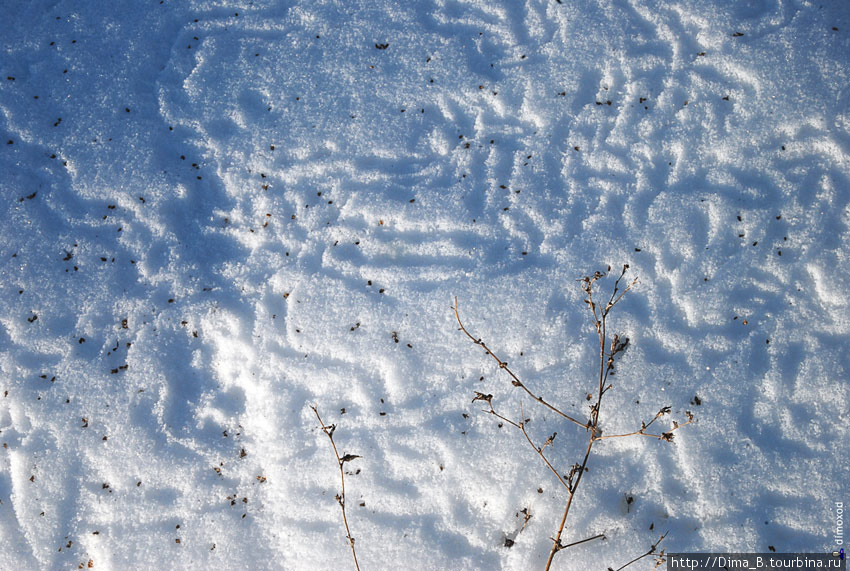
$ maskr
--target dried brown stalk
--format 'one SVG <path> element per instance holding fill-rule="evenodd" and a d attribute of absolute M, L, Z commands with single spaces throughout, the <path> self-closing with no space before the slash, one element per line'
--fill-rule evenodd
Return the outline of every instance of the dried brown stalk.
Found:
<path fill-rule="evenodd" d="M 311 407 L 317 417 L 322 430 L 328 437 L 330 441 L 339 467 L 341 483 L 341 492 L 334 496 L 341 508 L 346 534 L 351 550 L 356 570 L 360 571 L 355 549 L 355 539 L 351 534 L 345 511 L 345 490 L 344 469 L 343 467 L 345 463 L 360 457 L 352 454 L 345 454 L 341 458 L 332 436 L 337 426 L 333 424 L 329 425 L 325 425 L 320 416 L 316 405 L 311 405 Z"/>
<path fill-rule="evenodd" d="M 615 357 L 626 349 L 629 341 L 615 334 L 609 341 L 608 330 L 608 317 L 613 308 L 637 282 L 635 278 L 621 289 L 621 283 L 629 267 L 625 264 L 614 285 L 612 293 L 604 305 L 594 299 L 594 285 L 607 274 L 599 273 L 579 279 L 599 340 L 599 360 L 598 383 L 596 399 L 590 408 L 590 418 L 584 423 L 568 415 L 532 391 L 481 339 L 474 336 L 468 331 L 461 321 L 456 297 L 454 308 L 455 316 L 460 329 L 473 343 L 484 349 L 512 379 L 512 385 L 522 389 L 538 403 L 589 432 L 587 446 L 581 462 L 573 465 L 567 477 L 561 475 L 544 453 L 545 448 L 552 444 L 557 433 L 553 433 L 542 446 L 536 445 L 527 431 L 525 414 L 521 407 L 521 421 L 516 422 L 496 412 L 492 403 L 493 395 L 476 392 L 473 402 L 482 401 L 489 405 L 489 410 L 483 411 L 493 415 L 522 432 L 526 440 L 569 494 L 544 570 L 549 571 L 556 553 L 563 549 L 597 538 L 605 538 L 602 534 L 567 544 L 562 543 L 561 539 L 571 507 L 595 443 L 604 439 L 631 436 L 646 436 L 672 442 L 674 431 L 694 421 L 693 415 L 687 411 L 688 421 L 680 425 L 674 421 L 672 430 L 658 434 L 645 432 L 656 420 L 670 412 L 670 407 L 664 407 L 647 423 L 642 423 L 641 428 L 631 433 L 603 436 L 598 423 L 603 397 L 612 386 L 608 381 L 610 376 L 614 374 Z M 647 553 L 627 564 L 654 553 L 657 546 L 664 537 L 659 540 Z"/>
<path fill-rule="evenodd" d="M 557 414 L 574 423 L 586 428 L 586 424 L 579 421 L 566 414 L 547 402 L 541 397 L 532 392 L 513 372 L 508 366 L 508 363 L 501 360 L 494 354 L 480 338 L 476 338 L 467 331 L 460 319 L 458 311 L 458 304 L 456 296 L 454 310 L 456 318 L 460 328 L 473 343 L 482 347 L 487 355 L 491 356 L 498 363 L 499 367 L 507 372 L 512 379 L 512 385 L 522 389 L 536 401 L 545 406 Z"/>
<path fill-rule="evenodd" d="M 656 564 L 653 569 L 657 568 L 667 560 L 664 557 L 665 554 L 664 550 L 656 554 L 656 550 L 659 544 L 663 541 L 666 536 L 667 532 L 666 532 L 659 537 L 659 539 L 650 548 L 647 552 L 635 558 L 617 569 L 616 571 L 621 571 L 623 569 L 645 557 L 655 554 L 657 555 L 656 560 Z M 614 571 L 610 567 L 608 571 Z"/>

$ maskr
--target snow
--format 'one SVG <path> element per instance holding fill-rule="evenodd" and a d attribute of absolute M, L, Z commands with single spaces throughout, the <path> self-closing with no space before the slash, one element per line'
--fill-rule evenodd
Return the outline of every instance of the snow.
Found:
<path fill-rule="evenodd" d="M 673 552 L 832 551 L 838 502 L 850 502 L 850 466 L 841 455 L 850 439 L 847 291 L 850 259 L 850 15 L 840 0 L 684 1 L 629 0 L 237 1 L 90 2 L 34 0 L 5 5 L 0 82 L 0 569 L 353 569 L 339 508 L 337 460 L 309 405 L 317 405 L 342 452 L 363 456 L 346 464 L 347 513 L 362 569 L 543 569 L 564 507 L 564 491 L 519 432 L 482 411 L 474 391 L 493 395 L 498 412 L 519 421 L 521 406 L 538 445 L 557 430 L 550 458 L 564 472 L 581 459 L 588 435 L 530 400 L 491 359 L 459 332 L 452 308 L 456 296 L 464 323 L 539 394 L 582 419 L 596 381 L 595 335 L 577 278 L 627 264 L 639 283 L 612 312 L 612 329 L 630 340 L 600 414 L 606 434 L 632 432 L 666 405 L 680 423 L 691 410 L 699 421 L 677 430 L 672 443 L 637 437 L 598 442 L 565 529 L 565 543 L 605 533 L 606 537 L 557 554 L 553 569 L 618 568 L 668 532 L 661 547 Z"/>

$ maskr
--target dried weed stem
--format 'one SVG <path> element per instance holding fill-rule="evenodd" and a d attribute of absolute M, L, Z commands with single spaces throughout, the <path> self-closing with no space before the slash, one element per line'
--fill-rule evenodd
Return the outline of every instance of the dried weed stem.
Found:
<path fill-rule="evenodd" d="M 479 338 L 472 335 L 460 320 L 457 298 L 453 309 L 460 330 L 476 345 L 482 348 L 511 378 L 512 385 L 523 390 L 535 401 L 569 421 L 583 428 L 589 433 L 587 445 L 581 462 L 573 465 L 566 476 L 561 475 L 543 451 L 552 444 L 558 432 L 553 433 L 542 446 L 536 445 L 526 430 L 527 419 L 521 406 L 521 419 L 518 423 L 497 412 L 492 403 L 493 395 L 476 392 L 473 401 L 487 402 L 490 410 L 483 410 L 521 431 L 526 440 L 565 489 L 568 495 L 562 516 L 557 529 L 547 561 L 545 570 L 549 571 L 556 553 L 566 548 L 598 538 L 605 539 L 604 533 L 566 544 L 561 542 L 562 534 L 579 485 L 585 472 L 595 443 L 604 439 L 631 436 L 645 436 L 672 442 L 674 431 L 694 421 L 693 415 L 687 411 L 688 421 L 680 425 L 674 421 L 672 430 L 658 434 L 645 432 L 655 421 L 672 410 L 666 405 L 648 422 L 642 422 L 640 429 L 629 433 L 604 436 L 599 426 L 602 401 L 606 392 L 612 388 L 608 378 L 614 374 L 615 357 L 628 347 L 629 338 L 621 339 L 616 333 L 608 340 L 608 318 L 611 311 L 623 298 L 637 282 L 636 278 L 621 287 L 621 283 L 629 267 L 624 265 L 621 274 L 616 280 L 610 298 L 603 304 L 594 299 L 594 285 L 607 274 L 599 272 L 579 279 L 599 342 L 599 366 L 595 401 L 591 406 L 588 421 L 582 422 L 567 414 L 534 392 Z M 648 552 L 624 565 L 621 569 L 642 558 L 655 553 L 655 549 L 665 536 L 663 534 Z"/>
<path fill-rule="evenodd" d="M 341 508 L 346 534 L 351 550 L 356 570 L 360 571 L 355 549 L 355 540 L 350 531 L 345 509 L 345 488 L 344 469 L 343 467 L 345 463 L 360 457 L 352 454 L 345 454 L 341 458 L 333 438 L 333 434 L 336 428 L 335 424 L 325 425 L 320 416 L 316 405 L 310 405 L 315 414 L 320 424 L 322 430 L 328 437 L 330 441 L 337 461 L 340 474 L 341 486 L 341 492 L 334 496 Z"/>

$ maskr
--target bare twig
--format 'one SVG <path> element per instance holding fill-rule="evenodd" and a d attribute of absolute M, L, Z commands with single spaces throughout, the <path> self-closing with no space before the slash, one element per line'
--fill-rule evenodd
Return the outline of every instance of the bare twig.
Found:
<path fill-rule="evenodd" d="M 561 544 L 561 537 L 573 500 L 574 500 L 577 488 L 585 471 L 594 441 L 592 434 L 589 439 L 588 444 L 584 458 L 577 472 L 576 479 L 569 487 L 569 496 L 556 534 L 553 540 L 553 545 L 547 560 L 545 571 L 549 571 L 556 552 L 576 543 L 565 545 Z"/>
<path fill-rule="evenodd" d="M 606 539 L 606 536 L 603 534 L 597 534 L 597 535 L 573 542 L 562 546 L 562 548 L 567 548 L 597 539 Z"/>
<path fill-rule="evenodd" d="M 559 482 L 569 490 L 570 486 L 565 482 L 563 478 L 552 465 L 544 453 L 545 447 L 551 444 L 555 437 L 556 433 L 549 437 L 543 447 L 539 447 L 534 443 L 526 430 L 525 425 L 527 421 L 521 408 L 521 418 L 523 419 L 518 426 L 529 445 L 534 449 L 546 465 L 552 472 L 555 475 Z"/>
<path fill-rule="evenodd" d="M 639 556 L 620 567 L 615 571 L 620 571 L 625 568 L 634 563 L 645 557 L 655 554 L 657 548 L 659 544 L 663 541 L 667 534 L 666 532 L 660 536 L 660 537 L 650 548 L 647 552 Z M 664 550 L 659 554 L 663 560 Z M 656 569 L 658 566 L 656 564 Z"/>
<path fill-rule="evenodd" d="M 524 514 L 524 520 L 522 525 L 518 533 L 520 533 L 524 530 L 527 525 L 529 521 L 533 516 L 532 515 L 528 508 L 525 508 L 520 512 Z"/>
<path fill-rule="evenodd" d="M 590 434 L 584 457 L 577 470 L 570 474 L 575 476 L 575 482 L 570 477 L 569 494 L 568 499 L 546 564 L 545 571 L 549 571 L 553 560 L 556 553 L 565 547 L 560 540 L 576 492 L 586 468 L 594 444 L 601 435 L 598 425 L 602 399 L 610 384 L 606 388 L 607 379 L 613 368 L 614 356 L 626 348 L 628 341 L 620 342 L 619 337 L 615 335 L 611 343 L 611 347 L 607 361 L 605 349 L 607 338 L 607 320 L 609 312 L 622 298 L 637 281 L 633 280 L 620 295 L 616 298 L 620 281 L 628 269 L 628 265 L 624 265 L 621 275 L 616 281 L 611 297 L 604 308 L 599 308 L 593 297 L 593 284 L 605 275 L 596 271 L 593 277 L 587 276 L 581 279 L 582 287 L 586 294 L 585 301 L 589 307 L 594 320 L 594 325 L 599 339 L 600 355 L 600 366 L 598 380 L 598 392 L 596 401 L 591 407 L 591 418 L 587 424 Z"/>
<path fill-rule="evenodd" d="M 467 330 L 460 319 L 457 298 L 453 308 L 459 328 L 474 344 L 479 346 L 511 377 L 513 386 L 523 389 L 530 397 L 547 408 L 589 432 L 587 446 L 581 463 L 574 464 L 566 476 L 562 476 L 554 466 L 544 452 L 553 442 L 557 433 L 553 433 L 542 446 L 536 445 L 525 427 L 528 421 L 521 407 L 521 420 L 516 422 L 496 412 L 492 403 L 493 395 L 476 392 L 473 401 L 483 401 L 489 405 L 489 410 L 483 410 L 522 432 L 527 442 L 566 489 L 568 496 L 562 517 L 552 543 L 545 570 L 549 570 L 556 553 L 561 550 L 593 539 L 604 538 L 603 534 L 566 544 L 562 543 L 561 539 L 571 507 L 595 443 L 604 439 L 639 435 L 672 442 L 674 430 L 696 421 L 691 413 L 687 411 L 688 421 L 680 425 L 674 421 L 672 430 L 656 434 L 646 431 L 656 420 L 670 412 L 670 407 L 663 407 L 648 423 L 644 422 L 639 430 L 630 433 L 603 436 L 599 424 L 602 401 L 606 392 L 612 388 L 608 378 L 615 374 L 615 358 L 627 348 L 629 340 L 615 335 L 609 341 L 608 328 L 608 319 L 610 312 L 637 283 L 636 278 L 623 287 L 621 283 L 630 266 L 624 265 L 621 273 L 615 282 L 610 297 L 602 304 L 594 298 L 594 285 L 607 274 L 599 272 L 579 279 L 598 338 L 599 348 L 599 363 L 596 400 L 590 407 L 590 418 L 585 422 L 579 421 L 563 412 L 532 391 L 481 339 L 474 336 Z M 618 571 L 644 557 L 654 554 L 657 547 L 664 538 L 665 533 L 651 548 L 648 552 L 623 566 Z M 663 560 L 663 550 L 659 556 Z"/>
<path fill-rule="evenodd" d="M 355 549 L 355 539 L 351 534 L 346 515 L 345 506 L 345 489 L 344 470 L 343 465 L 347 462 L 361 457 L 353 454 L 346 454 L 340 457 L 333 438 L 333 434 L 337 425 L 325 425 L 320 416 L 316 405 L 311 405 L 311 407 L 317 417 L 322 430 L 328 437 L 330 441 L 339 467 L 341 483 L 341 492 L 334 497 L 340 505 L 347 538 L 350 546 L 356 570 L 360 571 Z"/>
<path fill-rule="evenodd" d="M 541 458 L 563 486 L 569 489 L 568 485 L 563 479 L 556 469 L 552 466 L 550 462 L 543 452 L 546 445 L 543 447 L 539 447 L 533 442 L 525 429 L 525 422 L 524 420 L 518 423 L 496 412 L 491 403 L 488 399 L 487 403 L 491 405 L 489 410 L 484 409 L 483 411 L 496 417 L 508 424 L 521 431 L 529 444 Z M 550 443 L 548 440 L 546 444 Z"/>
<path fill-rule="evenodd" d="M 510 369 L 507 362 L 503 361 L 489 349 L 489 347 L 479 338 L 477 338 L 470 334 L 461 321 L 459 314 L 457 297 L 453 308 L 460 330 L 475 344 L 481 346 L 487 355 L 491 356 L 498 363 L 499 367 L 507 372 L 512 379 L 513 386 L 521 388 L 533 399 L 564 418 L 582 427 L 587 427 L 587 423 L 583 423 L 566 414 L 549 403 L 542 398 L 531 391 Z"/>
<path fill-rule="evenodd" d="M 696 422 L 694 415 L 689 411 L 684 412 L 689 420 L 681 424 L 673 420 L 673 427 L 667 432 L 663 432 L 660 434 L 656 434 L 645 432 L 648 427 L 657 419 L 670 411 L 670 407 L 665 407 L 648 423 L 642 423 L 642 429 L 630 433 L 613 435 L 598 436 L 595 440 L 600 440 L 612 438 L 618 438 L 638 435 L 655 438 L 661 440 L 672 441 L 673 437 L 673 432 L 685 426 Z"/>

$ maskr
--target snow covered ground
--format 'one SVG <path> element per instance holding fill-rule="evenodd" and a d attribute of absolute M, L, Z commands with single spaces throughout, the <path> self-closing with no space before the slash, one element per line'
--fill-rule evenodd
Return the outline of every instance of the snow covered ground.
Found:
<path fill-rule="evenodd" d="M 595 380 L 595 337 L 576 277 L 628 263 L 640 282 L 611 314 L 614 329 L 632 340 L 602 408 L 602 427 L 609 433 L 632 431 L 666 404 L 680 421 L 690 409 L 699 423 L 681 428 L 672 444 L 638 437 L 599 442 L 566 526 L 564 543 L 603 532 L 607 537 L 557 554 L 554 569 L 616 568 L 644 551 L 665 531 L 668 551 L 832 551 L 838 502 L 850 503 L 850 412 L 850 13 L 846 0 L 421 0 L 188 0 L 86 1 L 4 0 L 0 86 L 0 569 L 354 569 L 335 496 L 339 476 L 330 445 L 309 406 L 316 403 L 342 452 L 363 456 L 346 464 L 347 510 L 362 570 L 541 570 L 564 506 L 564 492 L 519 432 L 482 413 L 473 391 L 491 393 L 501 413 L 518 420 L 522 404 L 535 440 L 559 432 L 550 454 L 560 471 L 581 460 L 587 434 L 533 403 L 458 330 L 451 307 L 457 295 L 466 327 L 481 337 L 537 392 L 583 419 Z"/>

